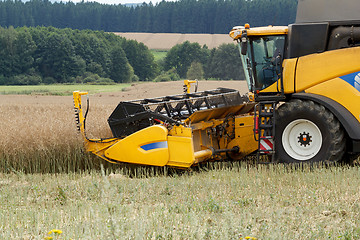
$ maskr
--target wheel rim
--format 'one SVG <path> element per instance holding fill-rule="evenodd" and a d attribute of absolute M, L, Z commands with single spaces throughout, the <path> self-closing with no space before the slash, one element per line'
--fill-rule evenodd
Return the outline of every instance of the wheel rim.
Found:
<path fill-rule="evenodd" d="M 304 119 L 298 119 L 289 123 L 284 130 L 282 136 L 282 144 L 287 154 L 294 159 L 302 161 L 308 160 L 312 158 L 320 151 L 322 144 L 322 135 L 320 129 L 312 121 Z"/>

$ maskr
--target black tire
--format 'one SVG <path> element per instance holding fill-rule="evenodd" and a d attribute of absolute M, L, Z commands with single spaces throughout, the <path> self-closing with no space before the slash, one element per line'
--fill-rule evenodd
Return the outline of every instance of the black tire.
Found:
<path fill-rule="evenodd" d="M 295 99 L 282 105 L 278 108 L 276 116 L 275 135 L 275 149 L 276 151 L 275 158 L 278 162 L 293 163 L 311 163 L 322 162 L 327 164 L 341 161 L 345 153 L 346 141 L 344 131 L 340 123 L 330 111 L 323 106 L 311 101 L 306 101 Z"/>

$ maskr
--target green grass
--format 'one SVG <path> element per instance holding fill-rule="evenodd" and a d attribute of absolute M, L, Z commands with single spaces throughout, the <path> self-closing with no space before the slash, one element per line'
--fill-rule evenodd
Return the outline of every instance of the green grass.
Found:
<path fill-rule="evenodd" d="M 154 56 L 155 61 L 157 61 L 161 60 L 165 58 L 168 51 L 160 50 L 151 50 L 151 52 Z"/>
<path fill-rule="evenodd" d="M 24 174 L 20 173 L 0 174 L 0 239 L 43 239 L 51 229 L 59 229 L 63 232 L 59 239 L 218 239 L 243 239 L 248 236 L 260 239 L 360 239 L 360 169 L 356 167 L 309 168 L 297 169 L 291 166 L 278 165 L 270 166 L 252 166 L 227 165 L 221 164 L 209 171 L 198 171 L 170 176 L 158 174 L 142 175 L 136 178 L 130 178 L 120 168 L 116 174 L 110 174 L 105 171 L 94 171 L 90 173 L 56 174 Z"/>
<path fill-rule="evenodd" d="M 25 86 L 0 86 L 0 95 L 19 94 L 23 94 L 28 95 L 32 94 L 45 95 L 71 95 L 73 91 L 77 90 L 84 91 L 88 91 L 92 93 L 107 92 L 114 92 L 121 91 L 132 84 L 126 84 L 104 85 L 97 85 L 77 84 L 71 85 L 73 84 L 61 84 L 47 85 Z"/>

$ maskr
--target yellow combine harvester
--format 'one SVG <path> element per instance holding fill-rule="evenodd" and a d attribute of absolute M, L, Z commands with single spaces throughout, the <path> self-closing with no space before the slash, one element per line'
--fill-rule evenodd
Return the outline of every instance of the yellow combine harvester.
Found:
<path fill-rule="evenodd" d="M 73 92 L 78 128 L 84 137 L 87 150 L 108 161 L 115 163 L 123 162 L 142 165 L 167 166 L 186 168 L 203 161 L 211 159 L 217 160 L 226 158 L 228 156 L 235 159 L 239 159 L 255 151 L 258 148 L 253 136 L 253 113 L 254 103 L 244 103 L 247 99 L 240 96 L 239 92 L 231 89 L 218 88 L 214 90 L 195 93 L 186 93 L 179 95 L 158 98 L 121 102 L 108 119 L 114 138 L 106 139 L 88 139 L 85 134 L 85 120 L 82 110 L 81 96 L 88 93 Z M 189 82 L 185 79 L 186 92 L 188 92 Z"/>
<path fill-rule="evenodd" d="M 206 160 L 220 160 L 226 158 L 238 160 L 256 151 L 258 155 L 270 155 L 273 162 L 301 163 L 306 162 L 336 162 L 358 155 L 360 151 L 360 23 L 358 16 L 360 5 L 357 0 L 303 0 L 298 3 L 297 22 L 288 26 L 272 27 L 274 26 L 251 28 L 248 23 L 243 27 L 234 27 L 229 35 L 238 43 L 246 78 L 249 88 L 249 101 L 240 96 L 237 91 L 230 89 L 219 89 L 196 93 L 186 92 L 180 95 L 126 102 L 121 102 L 108 119 L 114 138 L 110 139 L 86 139 L 81 103 L 81 95 L 86 93 L 74 92 L 74 100 L 78 126 L 85 139 L 87 150 L 111 162 L 124 162 L 136 164 L 185 168 Z M 319 6 L 322 11 L 318 13 Z M 189 86 L 189 81 L 184 84 Z"/>

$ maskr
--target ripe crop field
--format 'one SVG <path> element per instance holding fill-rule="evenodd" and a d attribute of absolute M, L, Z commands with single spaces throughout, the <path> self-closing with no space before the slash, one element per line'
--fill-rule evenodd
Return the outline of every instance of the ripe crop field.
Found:
<path fill-rule="evenodd" d="M 329 167 L 302 167 L 275 165 L 266 166 L 225 162 L 206 165 L 201 168 L 195 168 L 188 172 L 173 172 L 169 169 L 149 168 L 131 168 L 127 166 L 107 164 L 101 160 L 84 152 L 81 139 L 75 131 L 72 96 L 4 95 L 0 95 L 0 239 L 40 239 L 56 235 L 47 233 L 53 229 L 61 229 L 58 239 L 242 239 L 249 237 L 260 239 L 360 239 L 360 169 L 349 165 Z M 98 92 L 90 96 L 90 110 L 86 126 L 89 137 L 107 137 L 111 135 L 106 120 L 119 101 L 181 93 L 182 82 L 136 84 L 118 92 Z M 200 81 L 200 90 L 224 87 L 240 89 L 241 93 L 246 93 L 246 83 L 241 81 Z"/>
<path fill-rule="evenodd" d="M 169 33 L 146 33 L 124 32 L 114 32 L 114 34 L 123 37 L 127 39 L 132 39 L 142 43 L 146 45 L 149 49 L 162 50 L 168 50 L 177 44 L 180 44 L 186 41 L 199 43 L 201 46 L 206 45 L 210 49 L 215 48 L 223 44 L 234 43 L 231 37 L 227 34 L 191 34 Z"/>

